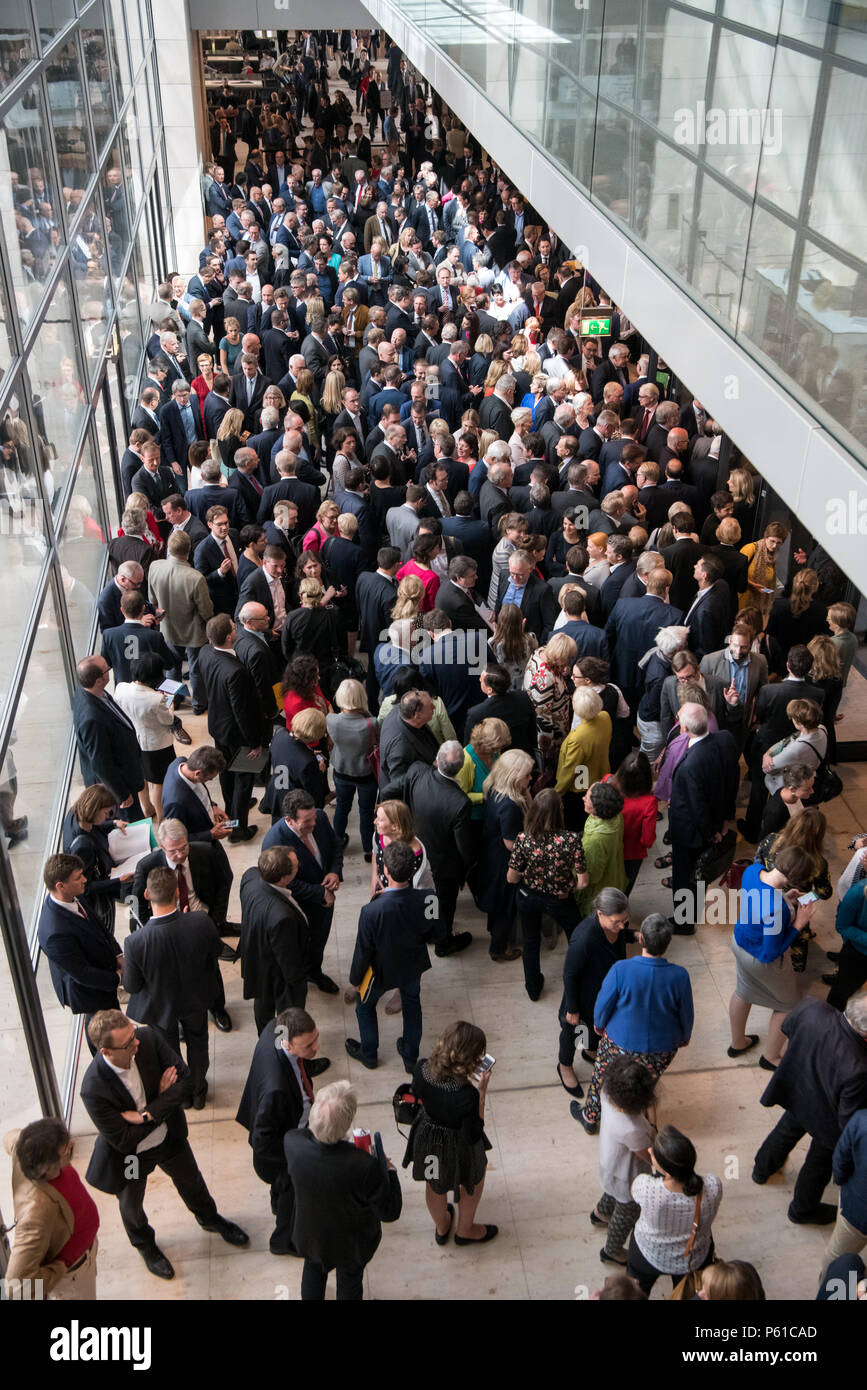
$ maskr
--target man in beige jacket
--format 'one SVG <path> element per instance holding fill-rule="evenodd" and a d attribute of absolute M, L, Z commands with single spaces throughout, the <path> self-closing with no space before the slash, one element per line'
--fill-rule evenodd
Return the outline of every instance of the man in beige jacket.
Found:
<path fill-rule="evenodd" d="M 172 674 L 174 679 L 180 679 L 180 665 L 185 651 L 189 665 L 190 683 L 194 714 L 204 713 L 206 708 L 204 688 L 198 674 L 198 653 L 206 643 L 205 625 L 213 614 L 213 605 L 205 577 L 190 564 L 191 541 L 185 531 L 178 529 L 169 534 L 166 559 L 153 562 L 148 573 L 149 594 L 154 605 L 165 612 L 161 625 L 161 630 L 167 642 L 176 650 L 178 666 Z"/>
<path fill-rule="evenodd" d="M 12 1158 L 12 1184 L 15 1224 L 14 1243 L 6 1276 L 7 1296 L 24 1300 L 46 1299 L 61 1301 L 96 1300 L 96 1263 L 99 1216 L 97 1206 L 72 1164 L 73 1144 L 64 1123 L 56 1118 L 37 1120 L 20 1131 L 12 1131 L 4 1137 L 4 1146 Z"/>

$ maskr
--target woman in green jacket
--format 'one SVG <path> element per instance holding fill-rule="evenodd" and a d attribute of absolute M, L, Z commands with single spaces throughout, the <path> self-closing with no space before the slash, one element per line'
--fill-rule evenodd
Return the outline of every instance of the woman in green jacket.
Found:
<path fill-rule="evenodd" d="M 575 895 L 583 918 L 592 912 L 594 899 L 603 887 L 613 887 L 625 891 L 627 883 L 623 851 L 623 796 L 611 782 L 596 782 L 585 794 L 584 805 L 587 815 L 582 840 L 588 884 Z"/>

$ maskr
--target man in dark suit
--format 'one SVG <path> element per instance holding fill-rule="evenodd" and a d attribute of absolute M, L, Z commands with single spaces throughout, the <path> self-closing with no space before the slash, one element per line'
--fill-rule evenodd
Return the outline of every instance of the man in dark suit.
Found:
<path fill-rule="evenodd" d="M 433 767 L 421 762 L 415 762 L 390 790 L 381 792 L 382 797 L 394 795 L 406 801 L 412 812 L 417 834 L 425 846 L 438 897 L 442 937 L 435 950 L 437 956 L 454 954 L 468 947 L 473 935 L 468 932 L 454 933 L 454 918 L 459 892 L 468 870 L 477 855 L 471 827 L 471 802 L 455 779 L 463 766 L 464 748 L 456 741 L 446 741 L 438 749 Z"/>
<path fill-rule="evenodd" d="M 262 850 L 257 865 L 246 871 L 241 881 L 242 931 L 240 945 L 245 998 L 253 998 L 256 1025 L 260 1034 L 281 1010 L 292 1007 L 303 1008 L 306 1001 L 310 934 L 307 916 L 295 897 L 291 887 L 299 869 L 297 855 L 286 846 L 276 845 Z"/>
<path fill-rule="evenodd" d="M 730 628 L 730 590 L 724 578 L 723 562 L 713 552 L 707 552 L 696 562 L 694 573 L 698 586 L 698 593 L 681 621 L 690 628 L 689 650 L 701 660 L 707 654 L 719 650 Z"/>
<path fill-rule="evenodd" d="M 307 962 L 307 979 L 325 993 L 338 993 L 338 986 L 322 969 L 324 954 L 331 928 L 335 898 L 342 880 L 343 844 L 338 840 L 324 811 L 316 808 L 313 796 L 305 790 L 296 788 L 286 794 L 282 804 L 283 818 L 272 826 L 263 840 L 263 850 L 282 845 L 294 850 L 298 867 L 291 892 L 307 918 L 309 926 L 309 954 Z"/>
<path fill-rule="evenodd" d="M 119 565 L 116 575 L 106 583 L 97 598 L 97 610 L 99 627 L 102 632 L 118 626 L 125 620 L 121 606 L 122 598 L 126 592 L 141 592 L 145 577 L 143 566 L 135 561 L 125 561 Z M 145 625 L 155 626 L 154 609 L 147 601 L 145 607 L 145 616 L 151 620 Z"/>
<path fill-rule="evenodd" d="M 304 1260 L 301 1300 L 323 1300 L 329 1271 L 336 1268 L 338 1301 L 362 1299 L 364 1267 L 373 1256 L 381 1240 L 381 1222 L 398 1220 L 403 1202 L 398 1174 L 388 1159 L 384 1169 L 379 1158 L 344 1141 L 355 1118 L 357 1103 L 354 1090 L 345 1081 L 323 1088 L 312 1104 L 307 1128 L 290 1130 L 284 1138 L 284 1153 L 296 1203 L 291 1242 Z"/>
<path fill-rule="evenodd" d="M 510 462 L 496 460 L 488 464 L 487 476 L 479 491 L 479 517 L 488 524 L 491 536 L 495 543 L 499 536 L 499 520 L 506 513 L 516 510 L 510 491 L 513 476 Z"/>
<path fill-rule="evenodd" d="M 849 999 L 844 1014 L 812 995 L 801 1000 L 783 1020 L 782 1031 L 788 1039 L 787 1047 L 760 1100 L 763 1107 L 782 1106 L 784 1113 L 755 1155 L 752 1180 L 760 1186 L 781 1169 L 794 1148 L 807 1133 L 812 1140 L 795 1184 L 787 1215 L 793 1224 L 831 1224 L 837 1216 L 838 1204 L 821 1201 L 832 1174 L 834 1148 L 852 1116 L 867 1106 L 867 995 L 862 991 Z"/>
<path fill-rule="evenodd" d="M 227 856 L 222 851 L 212 852 L 216 843 L 212 838 L 192 840 L 185 822 L 174 816 L 165 816 L 156 830 L 159 848 L 144 856 L 137 864 L 130 894 L 135 900 L 137 917 L 141 924 L 147 923 L 151 914 L 151 907 L 145 892 L 148 874 L 155 868 L 169 868 L 175 876 L 178 884 L 180 911 L 206 913 L 214 923 L 220 935 L 238 935 L 238 924 L 226 922 L 233 875 Z"/>
<path fill-rule="evenodd" d="M 406 692 L 396 703 L 382 722 L 380 734 L 381 783 L 398 783 L 416 761 L 431 764 L 436 756 L 438 745 L 436 738 L 428 726 L 434 714 L 434 702 L 419 676 L 417 688 Z"/>
<path fill-rule="evenodd" d="M 162 407 L 159 418 L 160 424 L 160 442 L 166 463 L 172 466 L 174 474 L 181 477 L 186 487 L 188 450 L 191 443 L 204 439 L 205 433 L 198 401 L 191 402 L 190 387 L 186 381 L 175 381 L 172 386 L 171 399 Z M 175 464 L 182 470 L 179 476 Z M 177 491 L 177 481 L 173 490 Z"/>
<path fill-rule="evenodd" d="M 485 633 L 485 641 L 492 632 L 492 628 L 476 607 L 482 602 L 475 592 L 478 579 L 478 568 L 476 562 L 469 555 L 457 555 L 449 563 L 447 580 L 442 581 L 437 592 L 435 607 L 448 616 L 453 630 L 476 631 Z"/>
<path fill-rule="evenodd" d="M 155 387 L 147 387 L 142 390 L 138 405 L 132 415 L 131 424 L 131 432 L 142 428 L 157 442 L 161 442 L 161 427 L 158 413 L 162 404 L 161 399 L 161 394 Z"/>
<path fill-rule="evenodd" d="M 199 660 L 200 675 L 207 694 L 208 730 L 217 748 L 226 760 L 226 770 L 220 774 L 224 803 L 231 819 L 238 821 L 230 836 L 230 843 L 242 843 L 254 837 L 257 828 L 248 826 L 251 793 L 254 779 L 254 772 L 231 772 L 231 764 L 242 749 L 251 763 L 258 757 L 270 735 L 253 678 L 234 651 L 235 625 L 229 614 L 220 613 L 208 621 L 206 628 L 209 646 L 201 648 Z"/>
<path fill-rule="evenodd" d="M 177 757 L 167 770 L 163 786 L 163 808 L 164 818 L 178 819 L 186 828 L 191 841 L 212 844 L 228 837 L 230 833 L 226 811 L 214 804 L 207 786 L 225 770 L 225 760 L 215 747 L 201 744 L 187 755 Z"/>
<path fill-rule="evenodd" d="M 635 569 L 635 561 L 632 557 L 632 545 L 628 538 L 615 535 L 609 537 L 606 549 L 606 559 L 610 567 L 610 571 L 600 590 L 601 606 L 601 618 L 606 621 L 620 596 L 621 590 Z"/>
<path fill-rule="evenodd" d="M 508 572 L 501 575 L 498 588 L 496 607 L 497 617 L 504 603 L 514 604 L 521 610 L 526 632 L 535 634 L 539 644 L 543 645 L 557 618 L 556 604 L 550 587 L 533 572 L 532 558 L 525 551 L 517 550 L 510 554 Z"/>
<path fill-rule="evenodd" d="M 255 450 L 259 461 L 260 469 L 260 478 L 266 481 L 270 474 L 270 462 L 274 446 L 282 437 L 284 432 L 279 426 L 279 412 L 273 407 L 264 407 L 261 413 L 261 432 L 248 438 L 246 447 Z"/>
<path fill-rule="evenodd" d="M 384 850 L 384 866 L 388 887 L 361 910 L 349 978 L 351 985 L 360 993 L 356 1008 L 360 1039 L 346 1038 L 347 1053 L 369 1069 L 376 1068 L 379 1039 L 376 1006 L 387 989 L 400 989 L 404 1032 L 395 1045 L 408 1073 L 412 1073 L 416 1064 L 422 1035 L 421 975 L 431 967 L 427 945 L 440 939 L 442 934 L 435 894 L 412 887 L 416 858 L 411 846 L 395 840 Z M 359 990 L 370 967 L 373 971 L 372 981 L 363 999 Z"/>
<path fill-rule="evenodd" d="M 102 1009 L 117 1008 L 117 991 L 123 960 L 120 944 L 78 900 L 85 890 L 87 882 L 84 863 L 76 854 L 53 854 L 45 861 L 43 879 L 47 894 L 41 910 L 38 928 L 39 947 L 48 960 L 52 984 L 59 1002 L 74 1014 L 85 1014 L 85 1026 L 92 1015 Z"/>
<path fill-rule="evenodd" d="M 484 700 L 468 710 L 464 732 L 464 741 L 468 744 L 473 727 L 485 718 L 498 718 L 507 723 L 512 735 L 511 746 L 534 755 L 537 747 L 537 729 L 535 709 L 529 696 L 523 691 L 512 691 L 509 673 L 504 666 L 490 662 L 480 677 L 480 686 Z"/>
<path fill-rule="evenodd" d="M 134 726 L 106 690 L 110 676 L 110 668 L 103 656 L 88 656 L 77 662 L 78 687 L 73 698 L 73 720 L 83 782 L 87 787 L 101 782 L 111 790 L 120 809 L 127 812 L 126 820 L 134 821 L 143 817 L 138 795 L 144 785 L 141 754 Z"/>
<path fill-rule="evenodd" d="M 152 444 L 143 447 L 142 465 L 131 479 L 131 491 L 143 493 L 147 498 L 155 517 L 158 521 L 163 519 L 162 505 L 165 498 L 177 492 L 177 477 L 170 466 L 161 464 L 159 446 Z"/>
<path fill-rule="evenodd" d="M 370 708 L 375 711 L 379 704 L 379 687 L 374 668 L 373 653 L 391 624 L 391 614 L 397 594 L 396 572 L 400 564 L 400 553 L 395 547 L 384 546 L 377 553 L 377 567 L 375 571 L 364 571 L 358 577 L 356 585 L 356 603 L 359 615 L 359 648 L 368 655 L 366 687 Z"/>
<path fill-rule="evenodd" d="M 206 439 L 215 439 L 222 419 L 231 407 L 230 394 L 232 387 L 232 378 L 224 372 L 216 372 L 211 390 L 205 398 L 203 409 Z"/>
<path fill-rule="evenodd" d="M 158 430 L 155 426 L 151 431 L 144 428 L 136 428 L 131 431 L 129 438 L 129 445 L 124 451 L 121 460 L 121 479 L 122 495 L 125 500 L 132 490 L 132 479 L 143 465 L 143 450 L 145 445 L 156 442 Z"/>
<path fill-rule="evenodd" d="M 154 652 L 162 662 L 166 673 L 176 666 L 176 657 L 157 628 L 146 626 L 141 620 L 145 610 L 145 601 L 140 591 L 132 590 L 123 594 L 121 598 L 121 607 L 124 620 L 120 625 L 106 630 L 103 634 L 101 655 L 112 669 L 115 685 L 132 680 L 131 663 L 148 652 Z"/>
<path fill-rule="evenodd" d="M 286 1133 L 306 1126 L 312 1101 L 312 1079 L 330 1065 L 327 1059 L 317 1059 L 319 1032 L 312 1017 L 300 1006 L 286 1006 L 264 1023 L 253 1057 L 235 1120 L 248 1131 L 254 1170 L 259 1178 L 270 1185 L 271 1207 L 276 1226 L 269 1239 L 270 1252 L 279 1255 L 296 1255 L 292 1240 L 295 1205 L 293 1189 L 285 1162 L 283 1143 Z M 274 943 L 279 946 L 278 939 L 285 913 L 278 903 L 279 916 L 274 914 Z M 294 858 L 288 851 L 267 851 L 267 855 L 286 854 L 290 860 Z M 244 879 L 257 872 L 249 869 Z"/>
<path fill-rule="evenodd" d="M 653 647 L 656 634 L 660 628 L 680 624 L 683 620 L 683 612 L 668 603 L 671 575 L 666 569 L 651 570 L 644 597 L 618 599 L 606 622 L 605 631 L 611 653 L 611 680 L 620 687 L 633 712 L 636 710 L 644 682 L 638 661 Z"/>
<path fill-rule="evenodd" d="M 209 525 L 207 515 L 211 508 L 220 507 L 225 511 L 231 527 L 237 531 L 246 519 L 242 516 L 237 491 L 220 484 L 221 471 L 220 464 L 214 460 L 208 459 L 201 466 L 203 486 L 185 492 L 184 502 L 188 510 L 201 521 Z"/>
<path fill-rule="evenodd" d="M 163 500 L 163 509 L 165 520 L 173 530 L 183 530 L 190 537 L 191 553 L 193 553 L 201 540 L 205 539 L 209 534 L 207 526 L 202 521 L 186 508 L 183 495 L 176 493 Z"/>
<path fill-rule="evenodd" d="M 255 450 L 248 447 L 243 447 L 235 452 L 233 460 L 234 466 L 228 485 L 228 490 L 234 491 L 237 495 L 239 509 L 245 525 L 255 524 L 259 506 L 264 488 L 263 478 L 264 474 Z"/>
<path fill-rule="evenodd" d="M 237 582 L 238 562 L 241 551 L 239 533 L 230 527 L 229 515 L 221 502 L 209 508 L 206 517 L 210 536 L 199 544 L 194 554 L 194 567 L 205 577 L 215 614 L 234 614 L 238 599 L 238 586 Z"/>
<path fill-rule="evenodd" d="M 218 1233 L 229 1245 L 248 1245 L 249 1238 L 241 1228 L 220 1215 L 190 1149 L 184 1108 L 193 1098 L 190 1070 L 154 1028 L 137 1027 L 117 1009 L 99 1011 L 90 1022 L 89 1037 L 97 1052 L 81 1083 L 81 1099 L 98 1133 L 85 1177 L 92 1187 L 117 1196 L 124 1227 L 133 1246 L 138 1249 L 151 1273 L 166 1280 L 175 1277 L 173 1267 L 157 1245 L 154 1232 L 147 1219 L 143 1205 L 148 1176 L 159 1166 L 170 1178 L 183 1201 L 204 1230 Z"/>
<path fill-rule="evenodd" d="M 672 849 L 673 932 L 678 935 L 694 935 L 696 920 L 696 885 L 693 877 L 696 863 L 704 849 L 721 839 L 727 822 L 733 820 L 739 779 L 737 746 L 731 734 L 726 731 L 707 733 L 707 711 L 700 705 L 686 702 L 679 711 L 681 732 L 689 734 L 689 744 L 674 773 L 669 810 L 669 825 Z"/>
<path fill-rule="evenodd" d="M 282 449 L 276 454 L 274 462 L 279 481 L 266 486 L 259 501 L 256 519 L 260 525 L 273 517 L 274 504 L 283 499 L 293 502 L 298 510 L 298 524 L 303 534 L 313 525 L 321 499 L 319 490 L 311 484 L 299 480 L 297 476 L 297 457 L 288 450 Z"/>
<path fill-rule="evenodd" d="M 279 644 L 269 639 L 274 627 L 274 610 L 266 580 L 265 587 L 270 605 L 251 597 L 252 589 L 248 590 L 246 581 L 261 577 L 258 570 L 247 576 L 239 596 L 235 651 L 255 682 L 266 720 L 276 720 L 278 713 L 273 687 L 281 678 Z M 278 552 L 282 561 L 285 553 L 278 547 L 268 547 Z"/>
<path fill-rule="evenodd" d="M 484 398 L 479 409 L 479 416 L 482 429 L 495 430 L 501 440 L 508 441 L 514 431 L 511 416 L 515 386 L 515 377 L 509 373 L 505 373 L 497 382 L 491 395 Z"/>
<path fill-rule="evenodd" d="M 441 610 L 436 608 L 424 615 L 423 626 L 430 640 L 420 651 L 419 674 L 427 687 L 442 700 L 449 718 L 456 729 L 463 728 L 469 704 L 476 702 L 479 694 L 478 673 L 484 666 L 488 654 L 487 635 L 477 631 L 452 631 L 450 617 Z"/>
<path fill-rule="evenodd" d="M 444 537 L 459 541 L 466 556 L 476 561 L 482 593 L 486 593 L 490 578 L 492 549 L 490 530 L 484 521 L 475 517 L 472 495 L 467 491 L 457 493 L 453 503 L 455 516 L 442 519 L 442 532 Z"/>
<path fill-rule="evenodd" d="M 230 389 L 230 406 L 242 411 L 244 416 L 243 428 L 251 433 L 257 428 L 259 411 L 261 410 L 264 395 L 267 389 L 273 382 L 259 370 L 258 359 L 254 354 L 242 353 L 240 358 L 241 370 L 239 374 L 233 376 Z"/>
<path fill-rule="evenodd" d="M 192 910 L 179 902 L 179 876 L 168 866 L 151 867 L 145 881 L 144 895 L 151 907 L 151 918 L 140 930 L 130 933 L 125 940 L 123 986 L 130 992 L 129 1007 L 137 1021 L 157 1027 L 173 1051 L 179 1051 L 179 1026 L 183 1031 L 191 1077 L 193 1109 L 203 1109 L 207 1098 L 208 1042 L 208 1013 L 218 993 L 220 941 L 215 924 L 206 911 Z"/>

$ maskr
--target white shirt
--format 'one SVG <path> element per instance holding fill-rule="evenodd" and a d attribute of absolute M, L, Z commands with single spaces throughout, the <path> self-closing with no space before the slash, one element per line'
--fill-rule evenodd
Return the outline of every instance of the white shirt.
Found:
<path fill-rule="evenodd" d="M 148 1108 L 148 1104 L 141 1076 L 134 1058 L 131 1060 L 129 1068 L 123 1069 L 116 1067 L 101 1053 L 104 1062 L 118 1077 L 131 1096 L 134 1108 L 141 1114 Z M 160 1123 L 153 1132 L 136 1145 L 136 1152 L 140 1153 L 158 1146 L 167 1136 L 167 1128 L 165 1123 Z"/>
<path fill-rule="evenodd" d="M 183 876 L 187 888 L 188 904 L 190 911 L 198 911 L 209 912 L 209 906 L 201 901 L 197 896 L 195 892 L 188 859 L 179 865 L 171 863 L 164 851 L 166 865 L 172 872 L 179 873 Z"/>
<path fill-rule="evenodd" d="M 179 768 L 179 774 L 206 808 L 209 817 L 213 822 L 213 809 L 211 800 L 203 784 L 191 781 Z"/>
<path fill-rule="evenodd" d="M 275 630 L 280 631 L 285 623 L 286 615 L 285 593 L 282 581 L 279 577 L 273 578 L 265 574 L 273 602 L 275 618 L 274 626 Z"/>

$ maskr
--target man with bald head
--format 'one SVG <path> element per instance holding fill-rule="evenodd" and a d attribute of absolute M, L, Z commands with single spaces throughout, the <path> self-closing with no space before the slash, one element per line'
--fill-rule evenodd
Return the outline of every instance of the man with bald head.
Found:
<path fill-rule="evenodd" d="M 104 657 L 95 655 L 81 659 L 76 666 L 78 684 L 73 700 L 73 720 L 83 782 L 86 787 L 102 782 L 114 796 L 122 818 L 127 822 L 141 819 L 143 814 L 138 795 L 144 785 L 141 754 L 134 726 L 106 690 L 110 677 L 110 669 Z"/>
<path fill-rule="evenodd" d="M 269 640 L 273 625 L 271 613 L 266 605 L 251 598 L 246 598 L 242 590 L 242 601 L 237 612 L 237 622 L 235 652 L 252 677 L 259 693 L 265 717 L 269 720 L 277 719 L 278 713 L 273 687 L 281 676 L 281 664 L 279 658 L 279 642 L 274 646 Z M 267 547 L 271 550 L 277 547 Z"/>
<path fill-rule="evenodd" d="M 142 590 L 145 576 L 143 567 L 137 561 L 125 561 L 118 567 L 117 574 L 107 582 L 98 596 L 97 608 L 100 631 L 104 632 L 123 623 L 125 619 L 121 607 L 123 593 L 136 590 Z M 153 627 L 157 621 L 151 604 L 146 604 L 142 621 L 146 626 Z"/>
<path fill-rule="evenodd" d="M 238 516 L 239 525 L 251 523 L 256 519 L 264 489 L 258 453 L 253 447 L 245 446 L 235 452 L 233 459 L 234 470 L 229 481 L 229 488 L 237 492 L 241 507 Z"/>
<path fill-rule="evenodd" d="M 310 483 L 300 480 L 297 475 L 299 461 L 298 454 L 288 447 L 284 447 L 274 456 L 273 464 L 278 481 L 265 487 L 260 500 L 256 519 L 260 525 L 272 519 L 275 504 L 280 500 L 292 501 L 298 508 L 298 523 L 303 535 L 313 524 L 320 501 L 319 490 Z M 283 442 L 288 439 L 300 444 L 300 436 L 288 430 Z"/>

